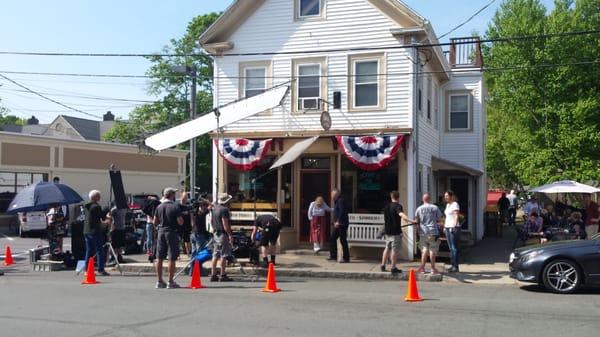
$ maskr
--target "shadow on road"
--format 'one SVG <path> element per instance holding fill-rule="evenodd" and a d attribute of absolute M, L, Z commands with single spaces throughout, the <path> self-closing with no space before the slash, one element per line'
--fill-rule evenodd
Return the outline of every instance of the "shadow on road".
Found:
<path fill-rule="evenodd" d="M 534 293 L 544 293 L 548 294 L 552 293 L 545 288 L 545 287 L 535 284 L 530 284 L 532 285 L 524 285 L 520 287 L 523 290 Z M 576 292 L 574 295 L 600 295 L 600 289 L 585 288 Z M 568 295 L 561 295 L 557 294 L 557 296 L 570 296 Z"/>

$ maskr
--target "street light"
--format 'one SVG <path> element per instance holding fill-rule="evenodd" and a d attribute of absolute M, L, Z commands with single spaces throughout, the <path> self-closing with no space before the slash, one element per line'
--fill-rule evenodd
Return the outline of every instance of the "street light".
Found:
<path fill-rule="evenodd" d="M 173 72 L 191 77 L 192 81 L 191 89 L 190 108 L 190 118 L 191 120 L 195 119 L 196 115 L 196 98 L 197 76 L 197 72 L 195 67 L 189 66 L 172 66 L 171 69 Z M 190 198 L 195 200 L 196 174 L 196 138 L 190 139 L 190 158 L 189 165 L 190 187 Z"/>

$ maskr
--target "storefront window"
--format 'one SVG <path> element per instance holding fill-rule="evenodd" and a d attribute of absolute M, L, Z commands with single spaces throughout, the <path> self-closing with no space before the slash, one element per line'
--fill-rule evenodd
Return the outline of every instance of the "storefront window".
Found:
<path fill-rule="evenodd" d="M 357 167 L 346 158 L 342 158 L 342 177 L 341 188 L 343 197 L 353 213 L 381 213 L 386 204 L 389 203 L 389 195 L 391 191 L 398 189 L 398 161 L 396 160 L 389 164 L 386 168 L 372 172 L 364 171 Z"/>

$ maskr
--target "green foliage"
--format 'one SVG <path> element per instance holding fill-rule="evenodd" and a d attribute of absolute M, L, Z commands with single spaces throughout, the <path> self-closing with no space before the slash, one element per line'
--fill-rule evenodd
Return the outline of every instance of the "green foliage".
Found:
<path fill-rule="evenodd" d="M 0 125 L 22 125 L 25 123 L 24 119 L 18 117 L 13 115 L 10 115 L 10 110 L 7 108 L 1 105 L 1 98 L 0 100 Z"/>
<path fill-rule="evenodd" d="M 105 140 L 127 143 L 136 143 L 142 141 L 146 137 L 159 131 L 189 120 L 189 102 L 191 81 L 189 77 L 183 76 L 172 71 L 171 67 L 184 65 L 195 67 L 198 75 L 196 108 L 196 112 L 200 115 L 212 110 L 213 67 L 212 60 L 208 57 L 200 55 L 198 56 L 185 56 L 169 57 L 153 56 L 148 58 L 152 64 L 146 75 L 151 77 L 148 89 L 149 94 L 161 97 L 160 101 L 138 107 L 131 112 L 127 121 L 118 120 L 112 129 L 104 136 Z M 172 39 L 169 45 L 162 49 L 163 54 L 194 55 L 203 53 L 197 42 L 200 36 L 218 17 L 219 13 L 211 13 L 195 17 L 188 25 L 185 35 L 178 39 Z M 204 136 L 197 139 L 197 185 L 203 189 L 209 189 L 212 174 L 211 165 L 212 161 L 211 148 L 211 142 L 208 136 Z M 189 143 L 179 145 L 178 149 L 189 149 Z"/>
<path fill-rule="evenodd" d="M 538 185 L 559 179 L 600 180 L 600 64 L 574 65 L 538 67 L 511 71 L 490 71 L 486 73 L 486 82 L 489 88 L 487 167 L 493 184 L 497 186 L 514 187 L 525 185 Z M 488 27 L 487 38 L 548 34 L 575 31 L 593 30 L 600 26 L 600 0 L 557 0 L 555 9 L 548 13 L 539 0 L 505 0 Z M 577 63 L 600 60 L 600 36 L 596 34 L 496 43 L 484 50 L 486 67 L 493 68 Z"/>

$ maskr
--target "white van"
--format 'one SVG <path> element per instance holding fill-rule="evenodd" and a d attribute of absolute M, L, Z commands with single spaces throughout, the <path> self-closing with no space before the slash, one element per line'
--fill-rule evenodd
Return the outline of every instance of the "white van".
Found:
<path fill-rule="evenodd" d="M 46 212 L 39 212 L 30 212 L 18 213 L 19 221 L 19 236 L 22 237 L 28 232 L 33 231 L 42 231 L 47 229 L 47 225 Z"/>

